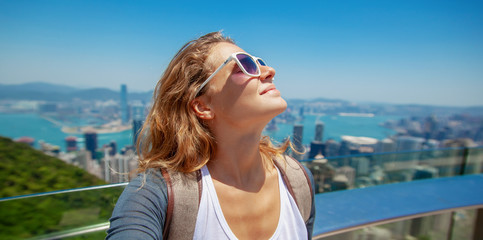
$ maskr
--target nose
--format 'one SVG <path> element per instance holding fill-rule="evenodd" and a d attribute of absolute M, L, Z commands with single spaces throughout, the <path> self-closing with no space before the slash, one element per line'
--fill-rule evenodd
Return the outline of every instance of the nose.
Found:
<path fill-rule="evenodd" d="M 264 81 L 269 80 L 273 81 L 274 79 L 275 73 L 275 69 L 271 67 L 267 66 L 260 66 L 261 75 L 260 76 L 260 81 Z"/>

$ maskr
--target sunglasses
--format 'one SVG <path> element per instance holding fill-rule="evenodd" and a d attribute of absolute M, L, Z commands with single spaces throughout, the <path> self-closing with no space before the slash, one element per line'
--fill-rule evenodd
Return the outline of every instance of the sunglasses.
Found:
<path fill-rule="evenodd" d="M 258 77 L 262 74 L 259 66 L 267 66 L 265 62 L 260 58 L 252 56 L 247 53 L 241 52 L 237 52 L 230 55 L 225 62 L 218 67 L 198 88 L 195 95 L 197 97 L 199 93 L 216 74 L 226 65 L 232 60 L 234 60 L 242 71 L 247 75 L 253 77 Z"/>

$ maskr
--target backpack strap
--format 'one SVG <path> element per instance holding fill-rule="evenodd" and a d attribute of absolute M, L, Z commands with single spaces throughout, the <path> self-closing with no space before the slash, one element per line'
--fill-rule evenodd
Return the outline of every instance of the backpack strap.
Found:
<path fill-rule="evenodd" d="M 274 163 L 280 171 L 283 179 L 287 186 L 289 192 L 294 199 L 305 222 L 309 219 L 311 211 L 312 205 L 312 185 L 309 177 L 307 173 L 301 163 L 294 159 L 288 156 L 284 155 L 283 158 L 275 158 Z"/>
<path fill-rule="evenodd" d="M 168 203 L 165 222 L 163 232 L 163 239 L 192 239 L 194 234 L 196 220 L 202 193 L 201 171 L 199 170 L 192 174 L 186 174 L 172 171 L 168 171 L 163 169 L 162 174 L 165 179 L 167 185 Z"/>

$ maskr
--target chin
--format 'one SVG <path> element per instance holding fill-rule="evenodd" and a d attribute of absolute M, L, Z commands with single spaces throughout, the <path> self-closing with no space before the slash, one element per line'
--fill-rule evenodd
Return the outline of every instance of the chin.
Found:
<path fill-rule="evenodd" d="M 287 105 L 286 101 L 282 98 L 280 97 L 278 101 L 273 103 L 273 107 L 271 113 L 273 113 L 271 117 L 272 118 L 273 118 L 282 113 L 286 110 L 287 106 Z"/>
<path fill-rule="evenodd" d="M 279 102 L 281 111 L 280 113 L 284 112 L 286 110 L 287 106 L 287 102 L 281 97 L 280 98 L 280 104 Z"/>

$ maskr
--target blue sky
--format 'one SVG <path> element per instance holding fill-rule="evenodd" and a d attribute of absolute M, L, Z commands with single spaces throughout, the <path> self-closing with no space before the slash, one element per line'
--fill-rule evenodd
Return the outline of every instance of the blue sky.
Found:
<path fill-rule="evenodd" d="M 277 85 L 285 98 L 333 98 L 361 102 L 382 102 L 404 104 L 408 103 L 462 106 L 483 105 L 483 4 L 479 1 L 413 1 L 409 0 L 297 1 L 198 1 L 194 2 L 156 1 L 99 1 L 59 0 L 39 1 L 0 0 L 0 83 L 7 84 L 40 81 L 84 87 L 105 87 L 118 90 L 120 84 L 126 83 L 129 91 L 143 91 L 152 89 L 173 55 L 185 42 L 209 32 L 223 29 L 225 34 L 233 38 L 245 50 L 264 59 L 276 69 Z"/>

